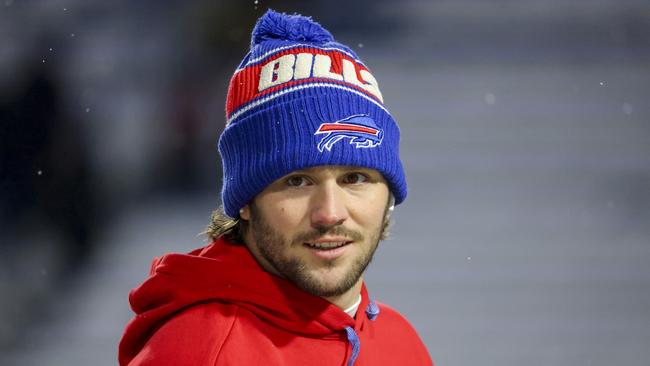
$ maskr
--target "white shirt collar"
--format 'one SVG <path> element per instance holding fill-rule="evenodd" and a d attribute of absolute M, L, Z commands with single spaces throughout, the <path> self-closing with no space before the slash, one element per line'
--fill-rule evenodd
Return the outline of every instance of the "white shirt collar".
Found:
<path fill-rule="evenodd" d="M 352 305 L 343 311 L 346 313 L 350 316 L 354 318 L 356 314 L 358 308 L 360 304 L 362 299 L 361 295 L 360 294 L 356 302 Z"/>

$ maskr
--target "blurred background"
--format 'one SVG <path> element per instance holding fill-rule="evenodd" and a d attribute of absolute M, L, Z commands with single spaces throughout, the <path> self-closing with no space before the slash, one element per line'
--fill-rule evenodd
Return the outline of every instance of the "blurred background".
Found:
<path fill-rule="evenodd" d="M 366 278 L 373 296 L 403 312 L 419 331 L 437 365 L 649 365 L 650 351 L 650 2 L 643 0 L 561 1 L 557 0 L 319 1 L 160 1 L 0 0 L 0 365 L 114 365 L 122 330 L 131 316 L 127 294 L 146 277 L 151 259 L 168 251 L 183 252 L 206 244 L 201 234 L 219 200 L 221 169 L 215 143 L 224 126 L 224 105 L 228 79 L 246 52 L 253 23 L 267 8 L 310 15 L 358 52 L 376 75 L 388 106 L 402 128 L 402 156 L 409 182 L 409 199 L 395 211 L 392 238 L 383 243 Z"/>

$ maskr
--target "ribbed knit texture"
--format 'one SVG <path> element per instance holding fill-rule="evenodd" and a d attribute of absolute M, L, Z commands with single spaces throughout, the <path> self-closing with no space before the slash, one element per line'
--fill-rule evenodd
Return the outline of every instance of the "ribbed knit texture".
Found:
<path fill-rule="evenodd" d="M 384 106 L 380 94 L 373 89 L 368 70 L 355 53 L 347 47 L 334 41 L 330 33 L 309 18 L 268 11 L 258 22 L 253 32 L 251 49 L 231 79 L 226 105 L 227 125 L 218 143 L 224 170 L 222 198 L 226 214 L 237 218 L 239 209 L 248 203 L 267 186 L 277 179 L 293 171 L 319 165 L 349 165 L 375 169 L 383 174 L 398 205 L 406 198 L 407 188 L 399 153 L 399 128 Z M 361 140 L 367 137 L 374 142 L 370 148 L 355 142 L 355 136 L 347 135 L 333 144 L 330 150 L 319 151 L 318 145 L 328 134 L 316 134 L 322 123 L 337 123 L 356 114 L 369 117 L 383 134 L 380 142 L 373 136 L 360 136 Z M 317 74 L 316 57 L 321 62 L 332 62 L 326 74 Z"/>

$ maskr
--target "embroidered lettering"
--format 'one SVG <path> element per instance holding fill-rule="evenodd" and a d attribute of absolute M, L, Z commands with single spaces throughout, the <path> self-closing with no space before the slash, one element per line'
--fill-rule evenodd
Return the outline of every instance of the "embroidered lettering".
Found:
<path fill-rule="evenodd" d="M 376 80 L 372 74 L 366 69 L 360 68 L 352 61 L 342 57 L 342 73 L 340 74 L 332 71 L 332 59 L 329 55 L 304 53 L 292 54 L 284 55 L 263 65 L 260 72 L 260 77 L 257 91 L 261 91 L 294 80 L 306 79 L 311 77 L 329 79 L 345 82 L 363 89 L 383 102 L 383 98 Z"/>

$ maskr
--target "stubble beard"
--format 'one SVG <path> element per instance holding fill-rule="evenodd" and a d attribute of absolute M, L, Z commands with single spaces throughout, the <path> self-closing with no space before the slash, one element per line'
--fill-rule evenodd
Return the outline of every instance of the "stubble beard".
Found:
<path fill-rule="evenodd" d="M 326 284 L 314 275 L 302 259 L 295 257 L 290 257 L 284 254 L 293 247 L 308 241 L 317 239 L 326 234 L 335 235 L 342 235 L 355 241 L 354 245 L 362 245 L 364 238 L 361 233 L 339 226 L 317 228 L 309 232 L 301 233 L 290 240 L 286 240 L 282 235 L 271 227 L 253 204 L 251 208 L 251 224 L 249 228 L 261 256 L 272 266 L 275 271 L 301 289 L 316 296 L 329 297 L 342 295 L 352 288 L 358 281 L 371 261 L 379 243 L 384 222 L 370 237 L 370 247 L 351 263 L 339 281 L 334 284 Z M 324 262 L 325 267 L 330 269 L 336 266 L 337 259 Z"/>

